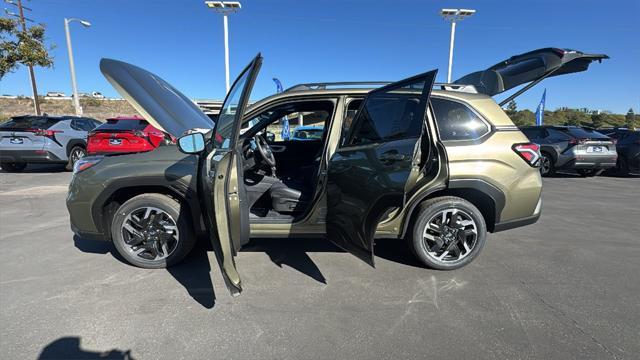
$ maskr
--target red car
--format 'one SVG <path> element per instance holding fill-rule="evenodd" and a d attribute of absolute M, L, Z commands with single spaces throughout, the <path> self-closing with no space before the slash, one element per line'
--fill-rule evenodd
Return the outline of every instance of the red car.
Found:
<path fill-rule="evenodd" d="M 144 119 L 137 116 L 131 117 L 121 117 L 111 118 L 88 134 L 87 149 L 87 154 L 127 153 L 151 151 L 162 144 L 166 144 L 175 143 L 175 139 L 169 135 L 151 125 Z"/>

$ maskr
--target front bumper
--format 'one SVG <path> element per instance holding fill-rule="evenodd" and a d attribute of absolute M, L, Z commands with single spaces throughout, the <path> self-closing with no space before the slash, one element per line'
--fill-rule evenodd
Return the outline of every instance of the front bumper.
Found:
<path fill-rule="evenodd" d="M 77 181 L 77 173 L 72 178 L 69 186 L 69 190 L 67 195 L 66 204 L 70 219 L 71 230 L 78 236 L 85 239 L 98 240 L 108 240 L 108 238 L 95 224 L 92 214 L 92 205 L 94 202 L 91 195 L 93 193 L 92 189 L 83 188 L 84 181 Z"/>
<path fill-rule="evenodd" d="M 46 150 L 2 150 L 0 153 L 0 162 L 7 163 L 66 163 L 66 161 L 60 158 L 51 152 Z"/>

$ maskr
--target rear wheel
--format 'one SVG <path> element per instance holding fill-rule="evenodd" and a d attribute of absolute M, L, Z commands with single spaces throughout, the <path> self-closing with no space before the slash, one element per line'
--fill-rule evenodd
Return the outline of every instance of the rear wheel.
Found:
<path fill-rule="evenodd" d="M 68 164 L 64 167 L 68 171 L 72 171 L 74 166 L 76 162 L 87 154 L 85 148 L 79 145 L 75 145 L 71 150 L 69 154 Z"/>
<path fill-rule="evenodd" d="M 554 166 L 555 166 L 553 159 L 548 153 L 543 152 L 542 155 L 540 165 L 540 172 L 542 176 L 551 176 L 555 174 L 555 170 Z"/>
<path fill-rule="evenodd" d="M 23 171 L 26 167 L 28 163 L 19 162 L 17 163 L 1 163 L 0 166 L 2 169 L 8 172 L 19 172 Z"/>
<path fill-rule="evenodd" d="M 190 224 L 189 217 L 179 202 L 165 195 L 159 194 L 141 194 L 127 201 L 118 209 L 112 221 L 111 228 L 112 239 L 117 250 L 129 263 L 142 268 L 165 268 L 180 262 L 191 250 L 196 242 Z"/>
<path fill-rule="evenodd" d="M 441 270 L 451 270 L 460 268 L 471 262 L 480 252 L 485 244 L 486 234 L 486 225 L 483 217 L 479 210 L 472 204 L 462 198 L 446 196 L 427 200 L 421 205 L 421 209 L 414 223 L 412 237 L 409 242 L 410 249 L 422 263 L 431 268 Z"/>

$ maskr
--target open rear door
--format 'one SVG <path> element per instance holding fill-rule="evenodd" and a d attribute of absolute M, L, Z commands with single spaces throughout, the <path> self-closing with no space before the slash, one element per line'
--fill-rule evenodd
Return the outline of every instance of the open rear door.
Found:
<path fill-rule="evenodd" d="M 242 290 L 240 278 L 235 265 L 234 257 L 244 243 L 249 242 L 249 212 L 243 180 L 241 146 L 238 141 L 242 117 L 246 107 L 256 77 L 262 62 L 262 58 L 259 53 L 248 66 L 244 69 L 236 80 L 228 93 L 220 111 L 216 124 L 211 135 L 211 148 L 203 166 L 204 189 L 207 212 L 207 218 L 210 222 L 211 238 L 225 282 L 232 295 L 238 295 Z"/>
<path fill-rule="evenodd" d="M 396 82 L 370 92 L 364 100 L 353 122 L 345 141 L 337 150 L 329 161 L 327 177 L 327 231 L 329 240 L 373 266 L 373 240 L 378 223 L 384 216 L 405 206 L 407 186 L 410 177 L 426 165 L 420 156 L 424 143 L 430 143 L 426 114 L 430 94 L 437 71 L 435 70 L 402 81 Z"/>
<path fill-rule="evenodd" d="M 502 93 L 523 84 L 527 85 L 500 103 L 501 106 L 512 100 L 547 77 L 556 76 L 585 71 L 594 60 L 599 62 L 610 57 L 604 54 L 587 54 L 576 50 L 553 48 L 543 48 L 514 56 L 495 65 L 485 70 L 478 71 L 464 76 L 453 83 L 458 84 L 473 85 L 478 92 L 491 96 Z"/>

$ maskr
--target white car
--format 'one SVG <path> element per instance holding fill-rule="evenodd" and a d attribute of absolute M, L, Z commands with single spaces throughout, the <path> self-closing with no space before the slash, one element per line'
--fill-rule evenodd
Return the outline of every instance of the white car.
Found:
<path fill-rule="evenodd" d="M 105 98 L 104 95 L 103 95 L 99 92 L 92 92 L 91 96 L 94 98 L 104 99 Z"/>
<path fill-rule="evenodd" d="M 45 96 L 48 97 L 65 97 L 66 95 L 64 93 L 60 92 L 47 92 Z"/>

